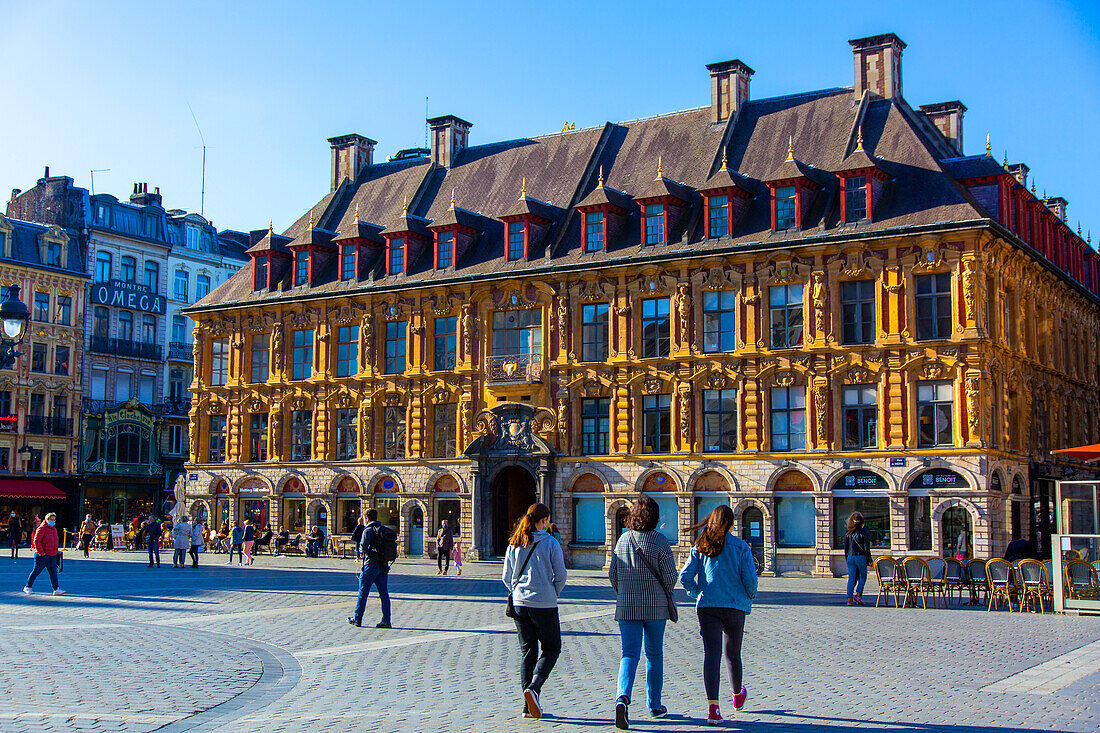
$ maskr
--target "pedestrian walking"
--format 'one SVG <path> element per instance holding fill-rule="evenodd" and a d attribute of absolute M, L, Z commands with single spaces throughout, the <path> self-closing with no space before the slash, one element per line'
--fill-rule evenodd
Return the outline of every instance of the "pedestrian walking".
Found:
<path fill-rule="evenodd" d="M 142 528 L 142 535 L 148 549 L 149 562 L 148 567 L 160 567 L 160 541 L 162 534 L 162 529 L 160 524 L 155 517 L 150 516 Z"/>
<path fill-rule="evenodd" d="M 453 550 L 452 551 L 452 559 L 455 565 L 457 575 L 461 576 L 463 561 L 463 557 L 461 547 L 461 542 L 455 541 Z"/>
<path fill-rule="evenodd" d="M 451 555 L 454 545 L 453 535 L 448 525 L 448 520 L 443 519 L 440 528 L 437 533 L 436 539 L 437 545 L 437 559 L 438 569 L 437 574 L 447 574 L 449 570 Z"/>
<path fill-rule="evenodd" d="M 95 536 L 97 525 L 93 520 L 91 514 L 87 514 L 81 526 L 80 533 L 80 545 L 85 558 L 89 558 L 89 548 Z"/>
<path fill-rule="evenodd" d="M 51 512 L 46 515 L 45 521 L 41 522 L 32 536 L 31 544 L 35 554 L 35 564 L 29 576 L 23 589 L 24 594 L 32 593 L 33 584 L 43 569 L 47 570 L 53 589 L 53 595 L 64 595 L 65 591 L 59 589 L 57 563 L 59 546 L 56 528 L 56 514 Z"/>
<path fill-rule="evenodd" d="M 16 512 L 12 510 L 8 524 L 8 536 L 12 559 L 18 559 L 18 552 L 22 542 L 23 528 L 23 522 Z"/>
<path fill-rule="evenodd" d="M 619 668 L 615 713 L 616 727 L 625 730 L 629 728 L 628 707 L 644 641 L 646 665 L 646 698 L 650 715 L 655 718 L 664 717 L 668 712 L 661 699 L 663 686 L 663 638 L 667 620 L 677 620 L 672 594 L 677 578 L 675 563 L 669 542 L 664 535 L 656 530 L 659 520 L 659 507 L 651 497 L 642 497 L 633 502 L 625 522 L 627 530 L 620 535 L 613 552 L 609 573 L 610 584 L 616 593 L 616 617 L 620 630 L 622 653 Z"/>
<path fill-rule="evenodd" d="M 868 568 L 873 562 L 870 545 L 871 541 L 869 533 L 866 529 L 863 515 L 858 511 L 852 513 L 846 521 L 846 534 L 844 538 L 844 548 L 848 573 L 847 592 L 847 606 L 865 606 L 862 597 L 868 574 Z"/>
<path fill-rule="evenodd" d="M 226 565 L 232 565 L 232 559 L 235 552 L 238 556 L 238 565 L 243 565 L 243 552 L 244 530 L 240 525 L 239 521 L 235 521 L 229 536 L 230 547 L 229 554 L 229 559 Z"/>
<path fill-rule="evenodd" d="M 172 535 L 174 555 L 173 556 L 173 567 L 177 568 L 181 568 L 185 567 L 188 549 L 190 549 L 192 532 L 192 525 L 189 523 L 187 515 L 183 515 L 172 527 Z"/>
<path fill-rule="evenodd" d="M 542 688 L 560 655 L 562 646 L 557 600 L 566 583 L 567 576 L 561 545 L 545 529 L 549 522 L 550 510 L 546 505 L 537 502 L 529 507 L 510 537 L 501 579 L 508 589 L 512 603 L 512 616 L 517 630 L 521 654 L 520 679 L 523 692 L 525 717 L 541 718 L 543 710 L 540 699 Z"/>
<path fill-rule="evenodd" d="M 204 524 L 197 521 L 193 523 L 190 541 L 189 553 L 191 557 L 192 563 L 191 568 L 198 568 L 198 556 L 201 548 L 205 548 L 205 541 L 206 529 Z"/>
<path fill-rule="evenodd" d="M 755 564 L 748 544 L 730 532 L 735 517 L 729 505 L 720 505 L 713 510 L 704 521 L 689 529 L 702 530 L 679 577 L 680 582 L 691 597 L 695 598 L 704 650 L 703 677 L 709 707 L 707 721 L 709 725 L 720 725 L 722 721 L 719 705 L 720 668 L 723 651 L 734 695 L 734 710 L 742 710 L 747 698 L 747 690 L 743 684 L 741 648 L 745 622 L 757 590 L 757 580 Z"/>
<path fill-rule="evenodd" d="M 360 516 L 354 529 L 351 536 L 353 547 L 354 545 L 355 551 L 356 559 L 360 561 L 361 557 L 360 545 L 365 527 L 365 522 L 364 517 Z M 278 549 L 278 542 L 275 543 Z M 289 535 L 288 533 L 287 539 L 289 539 Z"/>
<path fill-rule="evenodd" d="M 560 543 L 561 543 L 561 535 L 560 531 L 555 523 L 551 522 L 547 527 L 546 531 Z"/>
<path fill-rule="evenodd" d="M 391 629 L 391 606 L 388 588 L 388 577 L 391 559 L 396 553 L 396 533 L 390 528 L 378 521 L 376 509 L 372 507 L 366 511 L 367 520 L 362 537 L 360 551 L 363 563 L 359 576 L 359 586 L 357 600 L 353 615 L 347 618 L 347 623 L 360 628 L 371 586 L 377 588 L 381 604 L 381 621 L 374 626 L 378 628 Z"/>
<path fill-rule="evenodd" d="M 243 530 L 242 552 L 245 559 L 245 564 L 249 565 L 253 564 L 253 558 L 251 553 L 253 545 L 255 541 L 255 529 L 250 520 L 245 520 Z"/>

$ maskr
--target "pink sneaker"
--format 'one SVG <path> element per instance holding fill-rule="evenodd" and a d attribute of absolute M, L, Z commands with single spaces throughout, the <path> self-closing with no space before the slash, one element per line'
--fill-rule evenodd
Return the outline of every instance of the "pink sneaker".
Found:
<path fill-rule="evenodd" d="M 715 726 L 720 725 L 723 721 L 718 704 L 710 704 L 707 721 L 708 725 Z"/>
<path fill-rule="evenodd" d="M 741 690 L 734 695 L 734 705 L 735 711 L 740 711 L 744 706 L 746 702 L 748 693 L 746 687 L 742 686 Z"/>

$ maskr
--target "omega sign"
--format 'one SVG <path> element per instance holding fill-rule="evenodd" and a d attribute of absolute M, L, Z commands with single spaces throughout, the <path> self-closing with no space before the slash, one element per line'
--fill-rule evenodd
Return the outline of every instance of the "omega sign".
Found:
<path fill-rule="evenodd" d="M 91 303 L 100 304 L 141 311 L 161 315 L 165 314 L 166 300 L 165 296 L 154 294 L 146 285 L 118 280 L 110 280 L 109 282 L 93 284 L 91 292 Z"/>

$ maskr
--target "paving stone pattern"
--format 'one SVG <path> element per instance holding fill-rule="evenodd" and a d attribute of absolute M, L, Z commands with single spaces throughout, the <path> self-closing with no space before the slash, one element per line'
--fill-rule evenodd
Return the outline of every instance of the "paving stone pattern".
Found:
<path fill-rule="evenodd" d="M 611 731 L 611 708 L 620 649 L 610 590 L 602 572 L 575 571 L 562 601 L 564 652 L 543 692 L 547 714 L 541 722 L 520 719 L 516 637 L 504 615 L 498 564 L 468 563 L 463 577 L 438 577 L 430 563 L 400 562 L 391 577 L 395 630 L 355 629 L 344 622 L 355 600 L 354 561 L 261 557 L 254 567 L 224 566 L 224 556 L 204 556 L 201 569 L 147 569 L 138 554 L 94 554 L 91 561 L 71 558 L 61 576 L 67 597 L 19 593 L 30 561 L 0 561 L 0 731 L 339 731 Z M 843 579 L 762 578 L 760 597 L 747 625 L 744 653 L 749 705 L 734 717 L 727 687 L 722 693 L 730 728 L 788 733 L 849 730 L 973 733 L 1029 730 L 1100 731 L 1100 676 L 1097 655 L 1074 651 L 1100 640 L 1100 618 L 986 612 L 983 607 L 937 610 L 850 608 L 843 605 Z M 644 670 L 635 684 L 632 729 L 670 733 L 704 728 L 705 706 L 699 672 L 702 654 L 695 615 L 684 596 L 681 620 L 666 633 L 664 702 L 673 714 L 657 722 L 644 713 Z M 1038 666 L 1064 657 L 1091 666 L 1091 673 L 1066 675 L 1062 662 Z M 1044 669 L 1063 676 L 1034 693 Z M 372 626 L 380 613 L 373 595 L 364 620 Z M 996 684 L 1021 673 L 1028 684 Z"/>

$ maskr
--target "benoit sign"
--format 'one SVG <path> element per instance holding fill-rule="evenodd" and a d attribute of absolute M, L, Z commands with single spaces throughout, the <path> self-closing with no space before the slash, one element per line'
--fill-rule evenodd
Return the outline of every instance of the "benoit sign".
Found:
<path fill-rule="evenodd" d="M 102 304 L 146 312 L 161 315 L 165 315 L 166 303 L 165 296 L 154 294 L 146 285 L 113 279 L 106 283 L 96 283 L 92 285 L 91 294 L 91 303 L 96 304 Z"/>

